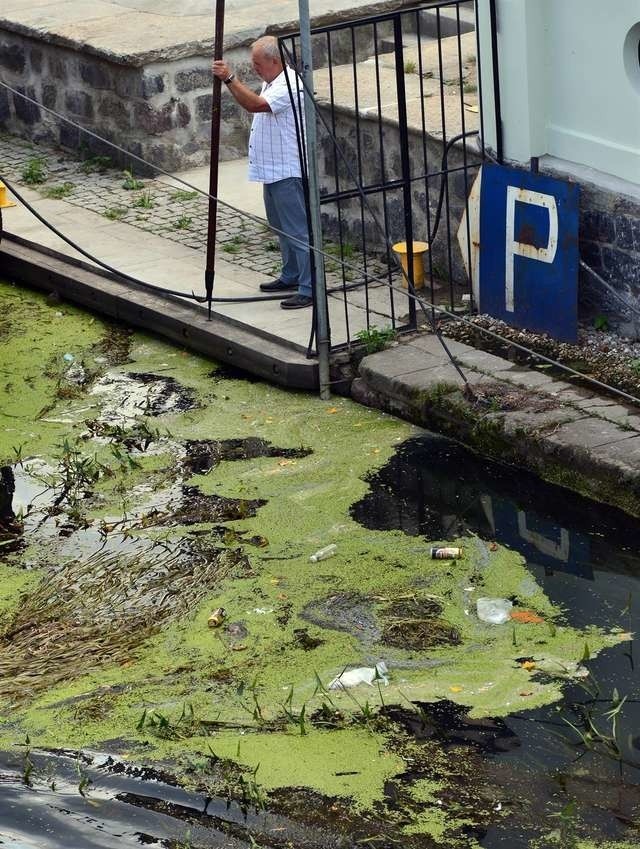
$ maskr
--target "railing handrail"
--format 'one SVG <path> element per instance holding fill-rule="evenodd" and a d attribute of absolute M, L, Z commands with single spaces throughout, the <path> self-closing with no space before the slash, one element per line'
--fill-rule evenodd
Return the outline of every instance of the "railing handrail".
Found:
<path fill-rule="evenodd" d="M 390 11 L 334 23 L 312 28 L 311 35 L 317 35 L 363 25 L 392 21 L 400 16 L 414 14 L 433 9 L 441 9 L 447 7 L 457 7 L 467 4 L 473 6 L 476 0 L 436 0 L 436 2 L 429 2 Z M 299 32 L 295 31 L 278 36 L 279 40 L 288 40 L 299 36 Z"/>

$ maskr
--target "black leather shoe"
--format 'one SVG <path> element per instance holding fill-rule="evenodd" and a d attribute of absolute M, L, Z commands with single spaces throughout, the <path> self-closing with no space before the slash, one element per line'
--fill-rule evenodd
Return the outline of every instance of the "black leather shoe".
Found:
<path fill-rule="evenodd" d="M 313 297 L 298 294 L 282 300 L 280 304 L 280 308 L 287 310 L 303 308 L 312 306 L 313 302 Z"/>
<path fill-rule="evenodd" d="M 274 293 L 297 290 L 298 286 L 297 282 L 288 283 L 278 279 L 276 280 L 270 281 L 260 284 L 259 288 L 261 291 Z"/>

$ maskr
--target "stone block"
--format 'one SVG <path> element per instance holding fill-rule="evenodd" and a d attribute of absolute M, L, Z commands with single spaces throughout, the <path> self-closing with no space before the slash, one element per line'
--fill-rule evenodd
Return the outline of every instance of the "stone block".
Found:
<path fill-rule="evenodd" d="M 100 116 L 107 119 L 115 124 L 118 128 L 123 130 L 131 128 L 131 119 L 129 107 L 127 103 L 121 99 L 110 95 L 106 95 L 101 98 L 98 110 Z"/>
<path fill-rule="evenodd" d="M 68 65 L 61 56 L 51 52 L 48 57 L 49 76 L 62 82 L 66 82 L 68 75 Z"/>
<path fill-rule="evenodd" d="M 74 151 L 80 150 L 80 130 L 66 122 L 61 122 L 59 129 L 59 143 L 61 147 Z"/>
<path fill-rule="evenodd" d="M 234 98 L 230 95 L 225 96 L 224 93 L 221 99 L 221 117 L 224 122 L 228 123 L 232 122 L 237 123 L 238 115 L 238 108 Z M 209 117 L 211 116 L 211 112 L 209 112 Z"/>
<path fill-rule="evenodd" d="M 176 88 L 179 92 L 187 92 L 202 88 L 211 88 L 213 81 L 213 74 L 210 68 L 196 68 L 186 71 L 181 71 L 176 74 L 174 80 Z"/>
<path fill-rule="evenodd" d="M 94 115 L 94 105 L 91 96 L 85 92 L 81 91 L 67 91 L 65 95 L 65 107 L 68 112 L 75 116 L 91 119 Z"/>
<path fill-rule="evenodd" d="M 26 58 L 24 48 L 19 45 L 15 44 L 0 43 L 0 65 L 10 71 L 21 74 L 25 71 Z"/>
<path fill-rule="evenodd" d="M 81 78 L 85 83 L 93 88 L 101 90 L 109 90 L 114 88 L 114 84 L 112 76 L 105 67 L 95 61 L 93 62 L 80 62 L 79 69 L 79 73 Z"/>
<path fill-rule="evenodd" d="M 55 85 L 51 84 L 44 84 L 42 90 L 42 101 L 44 106 L 49 109 L 55 109 L 57 101 L 57 89 Z"/>
<path fill-rule="evenodd" d="M 585 241 L 580 243 L 580 249 L 581 257 L 586 264 L 599 273 L 602 269 L 602 259 L 601 250 L 599 244 Z"/>
<path fill-rule="evenodd" d="M 165 88 L 164 79 L 162 75 L 145 75 L 142 79 L 142 95 L 146 100 L 157 94 L 164 92 Z"/>
<path fill-rule="evenodd" d="M 10 118 L 11 113 L 9 100 L 8 93 L 5 89 L 0 89 L 0 124 L 6 123 Z"/>
<path fill-rule="evenodd" d="M 189 124 L 191 119 L 191 113 L 186 103 L 171 100 L 159 109 L 155 109 L 149 104 L 145 102 L 135 104 L 134 115 L 135 124 L 145 132 L 154 135 L 165 133 L 177 127 L 183 128 Z"/>
<path fill-rule="evenodd" d="M 591 209 L 593 210 L 587 210 L 582 214 L 580 225 L 582 238 L 588 241 L 604 243 L 615 243 L 615 227 L 611 216 L 599 210 Z"/>
<path fill-rule="evenodd" d="M 635 250 L 632 226 L 632 218 L 625 216 L 616 216 L 614 220 L 616 235 L 616 246 L 624 250 Z"/>
<path fill-rule="evenodd" d="M 137 70 L 134 71 L 122 69 L 118 69 L 113 75 L 112 80 L 112 86 L 108 87 L 120 98 L 133 98 L 142 96 L 143 89 L 141 72 Z"/>
<path fill-rule="evenodd" d="M 30 64 L 33 71 L 38 74 L 41 74 L 42 70 L 43 58 L 43 53 L 41 49 L 33 46 L 30 50 Z"/>
<path fill-rule="evenodd" d="M 31 125 L 35 124 L 41 121 L 42 117 L 40 107 L 24 99 L 17 94 L 13 94 L 13 100 L 15 113 L 17 118 L 26 124 Z M 31 86 L 26 88 L 18 87 L 17 91 L 30 97 L 35 99 L 35 89 Z"/>
<path fill-rule="evenodd" d="M 213 99 L 211 94 L 196 96 L 195 101 L 196 113 L 199 121 L 211 121 Z"/>
<path fill-rule="evenodd" d="M 607 246 L 602 247 L 603 263 L 609 279 L 625 284 L 635 290 L 640 289 L 640 263 L 637 256 Z"/>
<path fill-rule="evenodd" d="M 624 430 L 614 423 L 600 419 L 599 418 L 583 418 L 561 426 L 552 434 L 548 438 L 551 443 L 568 447 L 579 446 L 588 451 L 603 446 L 611 446 L 618 443 L 622 443 L 631 438 L 638 438 L 634 432 Z"/>

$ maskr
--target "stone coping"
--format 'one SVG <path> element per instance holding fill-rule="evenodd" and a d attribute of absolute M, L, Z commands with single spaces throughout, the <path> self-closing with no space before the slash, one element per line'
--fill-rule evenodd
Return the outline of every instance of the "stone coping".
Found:
<path fill-rule="evenodd" d="M 112 63 L 133 67 L 213 53 L 213 12 L 202 13 L 201 3 L 167 0 L 158 4 L 152 0 L 11 0 L 6 0 L 0 20 L 0 28 L 32 39 L 94 55 Z M 298 31 L 297 0 L 278 0 L 274 3 L 238 0 L 227 10 L 225 24 L 225 50 L 246 47 L 263 34 L 279 34 Z M 332 0 L 330 8 L 312 15 L 312 27 L 322 26 L 416 6 L 414 0 L 386 0 L 358 5 L 352 0 Z"/>
<path fill-rule="evenodd" d="M 619 508 L 634 516 L 640 516 L 640 409 L 623 404 L 595 390 L 582 388 L 450 339 L 446 343 L 479 400 L 470 399 L 463 381 L 434 335 L 426 334 L 403 342 L 395 347 L 364 358 L 351 388 L 355 400 L 400 416 L 415 423 L 457 439 L 487 457 L 529 469 L 544 479 Z"/>

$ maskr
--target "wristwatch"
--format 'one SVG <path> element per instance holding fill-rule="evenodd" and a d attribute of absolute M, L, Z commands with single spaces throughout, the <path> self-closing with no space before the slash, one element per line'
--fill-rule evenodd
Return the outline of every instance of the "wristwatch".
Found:
<path fill-rule="evenodd" d="M 231 73 L 227 78 L 222 81 L 227 85 L 229 85 L 235 78 L 235 73 Z"/>

